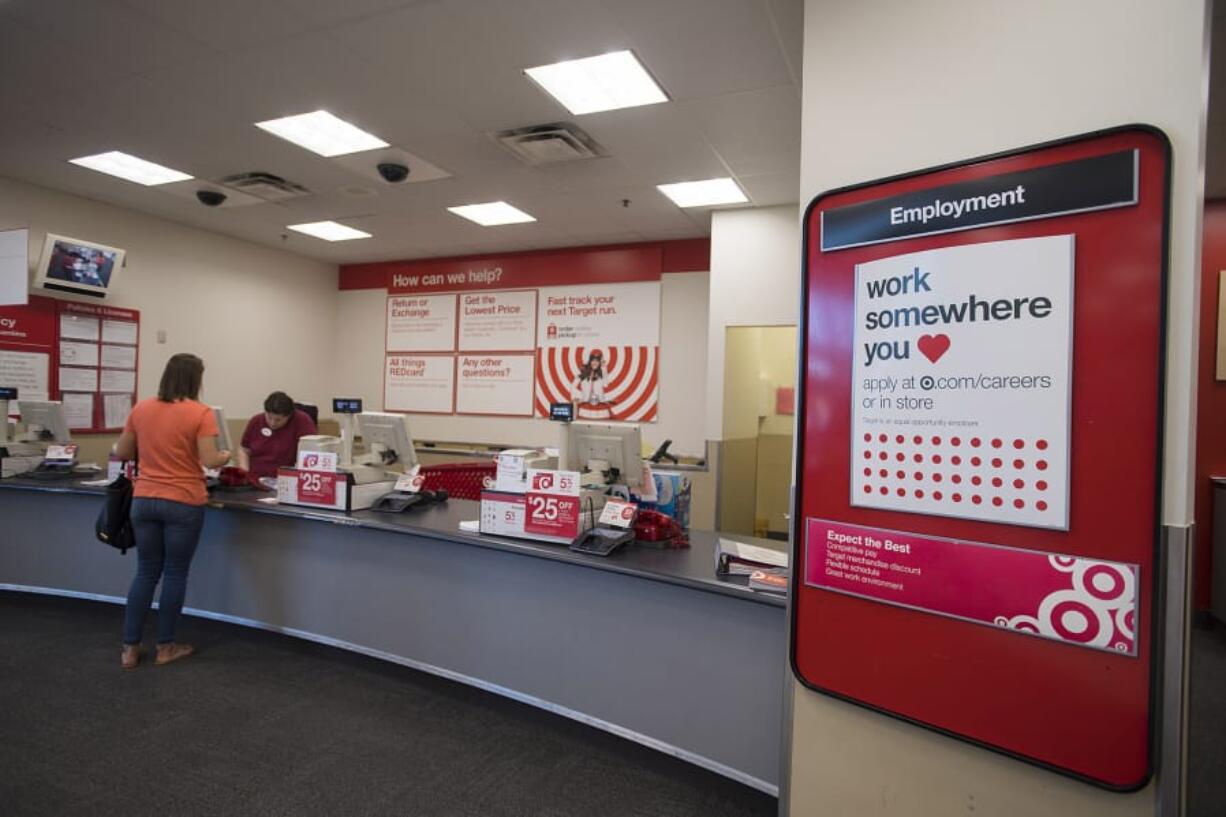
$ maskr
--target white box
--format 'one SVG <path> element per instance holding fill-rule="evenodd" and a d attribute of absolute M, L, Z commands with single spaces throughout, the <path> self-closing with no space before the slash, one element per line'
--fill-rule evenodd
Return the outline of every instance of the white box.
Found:
<path fill-rule="evenodd" d="M 516 493 L 525 493 L 528 489 L 528 470 L 553 469 L 557 467 L 557 458 L 548 456 L 539 449 L 509 449 L 499 453 L 496 457 L 496 468 L 495 490 Z"/>

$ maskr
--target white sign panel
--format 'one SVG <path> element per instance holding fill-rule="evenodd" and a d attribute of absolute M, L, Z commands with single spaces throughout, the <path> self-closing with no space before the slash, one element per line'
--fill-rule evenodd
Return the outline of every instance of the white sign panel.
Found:
<path fill-rule="evenodd" d="M 0 232 L 0 305 L 26 304 L 28 300 L 29 271 L 28 254 L 28 231 L 23 229 Z"/>
<path fill-rule="evenodd" d="M 477 292 L 460 294 L 459 347 L 460 351 L 527 351 L 535 348 L 537 292 L 533 291 L 506 291 L 502 292 Z"/>
<path fill-rule="evenodd" d="M 47 400 L 49 391 L 49 355 L 44 353 L 24 352 L 5 350 L 0 349 L 0 387 L 16 387 L 18 391 L 18 399 Z"/>
<path fill-rule="evenodd" d="M 99 362 L 99 345 L 92 343 L 82 343 L 67 341 L 60 341 L 60 362 L 65 365 L 84 366 L 97 366 Z"/>
<path fill-rule="evenodd" d="M 881 259 L 856 266 L 852 401 L 852 505 L 1067 530 L 1074 242 L 1072 234 L 951 247 Z"/>
<path fill-rule="evenodd" d="M 456 312 L 457 296 L 453 294 L 446 295 L 390 296 L 387 301 L 386 334 L 386 351 L 391 352 L 413 352 L 454 351 L 456 341 Z"/>
<path fill-rule="evenodd" d="M 541 347 L 604 346 L 658 346 L 660 330 L 660 308 L 661 288 L 658 282 L 586 285 L 540 289 L 537 345 Z"/>
<path fill-rule="evenodd" d="M 529 416 L 533 413 L 534 355 L 488 355 L 459 355 L 457 367 L 456 412 L 462 414 L 474 414 L 516 416 Z"/>
<path fill-rule="evenodd" d="M 390 411 L 433 413 L 451 413 L 453 409 L 455 357 L 447 355 L 393 355 L 387 355 L 385 370 L 385 410 Z"/>

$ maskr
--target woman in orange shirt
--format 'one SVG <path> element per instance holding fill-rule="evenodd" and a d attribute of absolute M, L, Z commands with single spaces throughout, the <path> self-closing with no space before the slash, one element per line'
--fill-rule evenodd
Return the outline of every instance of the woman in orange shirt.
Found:
<path fill-rule="evenodd" d="M 169 359 L 162 376 L 157 398 L 140 401 L 131 411 L 115 451 L 123 460 L 138 459 L 138 475 L 135 481 L 131 514 L 137 550 L 137 569 L 127 597 L 121 666 L 131 670 L 139 664 L 142 635 L 156 585 L 162 579 L 157 630 L 156 664 L 160 665 L 191 655 L 193 647 L 175 642 L 175 632 L 184 601 L 188 573 L 202 527 L 207 496 L 203 468 L 226 465 L 231 452 L 217 449 L 218 428 L 212 410 L 198 401 L 204 368 L 203 361 L 194 355 L 180 353 Z"/>

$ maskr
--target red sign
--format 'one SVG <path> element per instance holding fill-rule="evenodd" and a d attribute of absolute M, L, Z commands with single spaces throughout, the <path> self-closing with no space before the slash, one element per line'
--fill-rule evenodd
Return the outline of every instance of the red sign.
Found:
<path fill-rule="evenodd" d="M 338 484 L 344 479 L 344 475 L 333 472 L 299 470 L 297 474 L 297 498 L 300 503 L 305 503 L 332 506 L 337 505 L 338 490 Z"/>
<path fill-rule="evenodd" d="M 573 539 L 580 533 L 580 498 L 576 496 L 564 496 L 530 491 L 525 496 L 527 513 L 523 530 L 528 534 Z"/>
<path fill-rule="evenodd" d="M 0 348 L 9 348 L 17 350 L 50 350 L 54 346 L 56 333 L 55 316 L 55 304 L 54 300 L 30 295 L 29 304 L 0 306 Z"/>
<path fill-rule="evenodd" d="M 56 301 L 61 312 L 86 315 L 132 321 L 139 320 L 139 311 L 108 306 L 73 302 L 69 301 Z"/>
<path fill-rule="evenodd" d="M 917 535 L 813 519 L 806 520 L 806 584 L 816 587 L 1073 644 L 1135 655 L 1137 567 L 1133 565 Z"/>
<path fill-rule="evenodd" d="M 1156 656 L 1157 565 L 1169 144 L 1153 129 L 1129 127 L 825 193 L 806 209 L 797 450 L 791 660 L 797 678 L 808 687 L 1111 789 L 1136 790 L 1150 780 Z M 991 250 L 1008 260 L 1038 239 L 1068 247 L 1061 271 L 1071 285 L 1064 312 L 1070 353 L 1038 353 L 1055 329 L 1037 320 L 1062 306 L 1047 290 L 1023 291 L 1032 278 L 1005 264 L 979 264 L 979 280 L 946 260 Z M 1030 420 L 1030 407 L 1062 385 L 1047 375 L 1059 363 L 1068 374 L 1052 427 L 1067 428 L 1065 485 L 1059 491 L 1043 440 L 984 432 L 1002 419 L 980 409 L 1008 389 L 1012 414 Z M 1059 524 L 1045 527 L 1003 514 L 1037 512 L 1067 496 Z M 1034 307 L 1009 321 L 997 292 L 1012 292 L 1008 304 Z M 1033 349 L 1002 338 L 1034 325 Z M 961 313 L 962 281 L 981 287 Z"/>

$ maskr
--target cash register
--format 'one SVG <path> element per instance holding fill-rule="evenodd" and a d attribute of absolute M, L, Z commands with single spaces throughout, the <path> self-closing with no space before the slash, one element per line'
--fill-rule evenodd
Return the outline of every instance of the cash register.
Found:
<path fill-rule="evenodd" d="M 9 401 L 18 397 L 16 388 L 2 388 L 0 392 L 0 415 L 4 420 L 0 435 L 0 477 L 25 476 L 36 478 L 48 478 L 71 477 L 77 464 L 76 454 L 61 402 L 57 401 L 21 400 L 19 404 L 21 423 L 25 430 L 23 434 L 15 435 L 10 432 L 8 420 Z"/>

